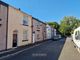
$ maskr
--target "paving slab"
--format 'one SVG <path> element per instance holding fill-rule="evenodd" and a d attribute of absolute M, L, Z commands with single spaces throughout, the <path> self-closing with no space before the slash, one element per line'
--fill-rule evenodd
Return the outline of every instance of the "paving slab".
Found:
<path fill-rule="evenodd" d="M 59 57 L 58 60 L 80 60 L 80 54 L 74 46 L 74 44 L 71 39 L 72 38 L 67 38 L 63 48 Z"/>

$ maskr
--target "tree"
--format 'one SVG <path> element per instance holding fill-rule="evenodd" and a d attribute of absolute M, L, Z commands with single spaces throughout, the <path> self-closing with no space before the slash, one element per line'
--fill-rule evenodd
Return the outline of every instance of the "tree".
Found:
<path fill-rule="evenodd" d="M 67 36 L 71 34 L 74 30 L 76 28 L 79 26 L 80 26 L 80 20 L 75 17 L 71 16 L 65 16 L 61 21 L 59 30 L 62 34 L 66 36 L 67 34 Z"/>
<path fill-rule="evenodd" d="M 47 22 L 49 25 L 58 30 L 59 26 L 60 25 L 56 22 Z"/>

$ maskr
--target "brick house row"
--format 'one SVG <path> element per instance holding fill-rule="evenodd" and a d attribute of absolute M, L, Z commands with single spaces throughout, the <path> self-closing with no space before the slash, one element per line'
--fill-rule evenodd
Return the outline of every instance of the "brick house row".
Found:
<path fill-rule="evenodd" d="M 26 13 L 25 13 L 19 9 L 17 9 L 4 2 L 0 1 L 0 50 L 10 49 L 11 48 L 21 46 L 26 45 L 37 42 L 42 41 L 47 39 L 47 36 L 46 33 L 47 35 L 46 31 L 47 33 L 46 27 L 46 23 L 43 22 L 38 19 L 37 19 Z"/>

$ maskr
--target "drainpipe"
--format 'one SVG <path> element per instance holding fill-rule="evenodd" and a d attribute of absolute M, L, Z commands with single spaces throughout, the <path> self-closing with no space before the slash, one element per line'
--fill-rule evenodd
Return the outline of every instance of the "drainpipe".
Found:
<path fill-rule="evenodd" d="M 8 37 L 8 22 L 9 10 L 9 5 L 7 5 L 7 16 L 6 27 L 6 48 L 5 48 L 7 51 L 7 45 L 8 41 L 7 43 Z"/>
<path fill-rule="evenodd" d="M 42 33 L 43 39 L 44 41 L 44 29 L 43 28 L 44 28 L 42 23 Z"/>
<path fill-rule="evenodd" d="M 31 20 L 31 25 L 32 33 L 31 37 L 32 35 L 31 39 L 32 37 L 32 44 L 33 42 L 33 17 Z"/>

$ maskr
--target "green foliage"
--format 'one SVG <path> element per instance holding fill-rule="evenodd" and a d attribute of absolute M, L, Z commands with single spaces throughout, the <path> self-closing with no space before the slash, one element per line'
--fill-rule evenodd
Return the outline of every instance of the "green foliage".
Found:
<path fill-rule="evenodd" d="M 56 31 L 59 31 L 62 35 L 67 36 L 71 35 L 73 33 L 74 29 L 75 29 L 80 26 L 80 20 L 73 16 L 66 16 L 61 20 L 60 25 L 56 22 L 48 22 L 49 25 L 56 29 L 58 30 Z"/>
<path fill-rule="evenodd" d="M 59 24 L 56 22 L 48 22 L 49 25 L 56 29 L 60 28 L 59 27 Z"/>
<path fill-rule="evenodd" d="M 80 20 L 75 17 L 71 16 L 68 16 L 64 17 L 61 21 L 59 30 L 62 34 L 66 36 L 67 34 L 67 36 L 71 34 L 72 32 L 73 34 L 74 29 L 80 26 Z"/>

